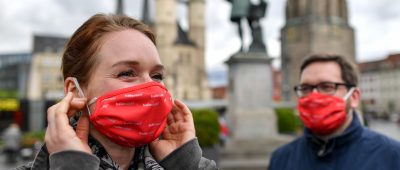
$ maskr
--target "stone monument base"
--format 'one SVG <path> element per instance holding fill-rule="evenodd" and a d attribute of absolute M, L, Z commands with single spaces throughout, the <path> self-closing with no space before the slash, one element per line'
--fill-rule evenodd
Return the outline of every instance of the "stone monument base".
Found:
<path fill-rule="evenodd" d="M 247 140 L 251 141 L 256 140 L 260 138 L 264 138 L 268 139 L 277 135 L 277 124 L 275 112 L 272 108 L 250 109 L 241 109 L 237 108 L 228 113 L 232 113 L 230 118 L 232 123 L 232 133 L 231 135 L 233 139 L 243 140 Z"/>
<path fill-rule="evenodd" d="M 271 155 L 278 147 L 290 142 L 294 139 L 294 136 L 286 135 L 281 135 L 277 133 L 277 127 L 276 116 L 272 108 L 252 109 L 241 109 L 235 108 L 230 113 L 234 113 L 231 115 L 234 123 L 232 135 L 226 142 L 225 147 L 221 148 L 221 156 L 219 165 L 220 169 L 233 170 L 245 169 L 248 170 L 263 170 L 267 169 Z"/>
<path fill-rule="evenodd" d="M 253 140 L 245 139 L 231 139 L 227 141 L 225 147 L 221 148 L 220 158 L 219 169 L 224 170 L 263 170 L 267 169 L 272 153 L 279 147 L 292 141 L 296 137 L 287 135 L 276 135 L 269 138 L 254 138 Z"/>
<path fill-rule="evenodd" d="M 272 104 L 273 84 L 272 69 L 270 64 L 271 60 L 265 52 L 241 52 L 235 54 L 226 62 L 229 67 L 229 103 L 226 115 L 229 128 L 230 126 L 231 137 L 227 142 L 225 148 L 221 149 L 220 169 L 227 169 L 231 170 L 240 169 L 250 170 L 267 169 L 271 153 L 278 147 L 292 140 L 289 138 L 280 137 L 277 132 L 277 122 L 275 113 Z"/>

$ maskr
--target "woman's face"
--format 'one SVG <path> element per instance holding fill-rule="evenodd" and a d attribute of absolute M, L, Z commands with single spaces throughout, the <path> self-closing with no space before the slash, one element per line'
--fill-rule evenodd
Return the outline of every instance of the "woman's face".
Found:
<path fill-rule="evenodd" d="M 128 87 L 152 81 L 162 82 L 164 75 L 164 68 L 161 63 L 159 55 L 155 46 L 149 38 L 139 31 L 132 29 L 123 30 L 115 32 L 111 32 L 105 35 L 102 39 L 102 44 L 99 49 L 96 61 L 97 66 L 95 66 L 94 70 L 90 77 L 87 87 L 84 88 L 84 93 L 89 100 L 95 97 L 98 97 L 110 91 Z"/>

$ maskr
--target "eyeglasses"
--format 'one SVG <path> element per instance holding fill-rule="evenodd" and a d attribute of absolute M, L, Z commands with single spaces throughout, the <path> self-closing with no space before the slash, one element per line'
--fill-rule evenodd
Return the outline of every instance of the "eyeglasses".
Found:
<path fill-rule="evenodd" d="M 325 82 L 314 85 L 304 84 L 295 86 L 294 89 L 298 97 L 301 97 L 309 95 L 315 89 L 317 89 L 318 92 L 324 94 L 331 95 L 335 94 L 339 86 L 346 86 L 344 87 L 349 88 L 354 87 L 354 85 L 342 83 L 328 82 Z"/>

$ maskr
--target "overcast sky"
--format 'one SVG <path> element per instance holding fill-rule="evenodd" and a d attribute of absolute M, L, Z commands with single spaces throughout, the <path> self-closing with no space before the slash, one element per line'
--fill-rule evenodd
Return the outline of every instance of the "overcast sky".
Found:
<path fill-rule="evenodd" d="M 0 0 L 0 53 L 30 52 L 32 44 L 32 34 L 48 34 L 68 37 L 89 17 L 94 14 L 99 12 L 108 13 L 115 11 L 115 0 Z M 389 53 L 400 53 L 400 47 L 399 43 L 400 35 L 400 0 L 376 0 L 372 1 L 360 0 L 348 0 L 350 15 L 350 25 L 356 30 L 356 56 L 358 61 L 367 61 L 379 59 L 386 57 Z M 207 69 L 225 68 L 223 63 L 231 55 L 238 50 L 240 45 L 236 30 L 236 26 L 229 21 L 230 9 L 231 7 L 227 0 L 207 0 L 206 15 L 207 22 L 206 45 L 206 53 Z M 284 24 L 284 5 L 287 0 L 269 0 L 269 5 L 266 17 L 262 21 L 264 36 L 270 56 L 278 59 L 280 55 L 280 50 L 279 33 Z M 136 18 L 141 18 L 141 12 L 142 0 L 125 0 L 125 13 Z M 179 13 L 184 21 L 185 10 L 180 7 Z M 249 42 L 248 37 L 245 41 Z"/>

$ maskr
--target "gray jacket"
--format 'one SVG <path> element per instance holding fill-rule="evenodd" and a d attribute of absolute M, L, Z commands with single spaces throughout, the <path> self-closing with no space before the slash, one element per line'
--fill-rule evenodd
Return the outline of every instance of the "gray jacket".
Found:
<path fill-rule="evenodd" d="M 155 169 L 160 170 L 194 170 L 198 169 L 205 170 L 211 170 L 218 169 L 214 161 L 202 157 L 202 151 L 198 143 L 197 137 L 174 151 L 168 155 L 162 160 L 160 162 L 156 162 L 152 155 L 150 153 L 147 146 L 145 147 L 143 157 L 141 161 L 145 170 Z M 68 169 L 76 170 L 81 169 L 90 170 L 94 170 L 103 169 L 100 165 L 100 159 L 95 155 L 82 152 L 78 151 L 63 151 L 52 154 L 49 156 L 45 146 L 44 146 L 38 154 L 33 162 L 32 162 L 20 167 L 14 169 L 19 170 L 48 170 L 46 169 L 55 170 L 70 170 Z"/>

